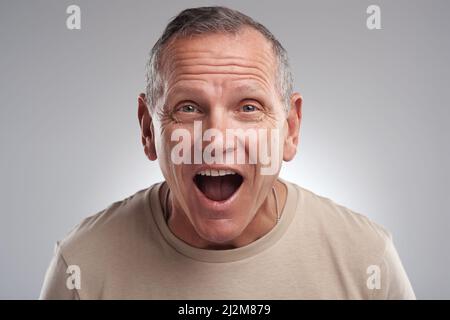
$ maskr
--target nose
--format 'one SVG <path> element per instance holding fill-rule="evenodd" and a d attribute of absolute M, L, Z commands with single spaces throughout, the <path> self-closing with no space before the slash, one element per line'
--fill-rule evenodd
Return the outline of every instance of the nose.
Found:
<path fill-rule="evenodd" d="M 208 115 L 203 122 L 203 135 L 206 141 L 204 141 L 203 148 L 208 147 L 211 151 L 211 155 L 217 159 L 227 159 L 226 153 L 232 153 L 235 147 L 233 141 L 227 141 L 226 136 L 227 129 L 230 129 L 232 124 L 232 118 L 231 118 L 228 110 L 220 105 L 217 105 L 211 108 Z M 216 153 L 221 151 L 222 157 Z"/>
<path fill-rule="evenodd" d="M 210 109 L 210 111 L 204 122 L 205 122 L 203 125 L 205 130 L 210 129 L 214 129 L 220 131 L 221 131 L 224 135 L 226 130 L 229 126 L 229 121 L 230 121 L 227 110 L 223 107 L 219 105 L 216 105 Z"/>

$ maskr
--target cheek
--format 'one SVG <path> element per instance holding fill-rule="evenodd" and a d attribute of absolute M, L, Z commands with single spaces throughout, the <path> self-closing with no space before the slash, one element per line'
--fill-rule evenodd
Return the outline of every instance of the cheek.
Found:
<path fill-rule="evenodd" d="M 158 153 L 158 158 L 164 159 L 165 164 L 172 163 L 171 158 L 171 151 L 178 141 L 172 141 L 172 135 L 175 129 L 173 125 L 164 125 L 159 128 L 155 141 L 157 142 L 156 149 Z"/>
<path fill-rule="evenodd" d="M 164 173 L 167 174 L 178 177 L 178 179 L 181 179 L 182 171 L 182 167 L 192 163 L 192 159 L 182 163 L 179 162 L 180 149 L 182 149 L 181 154 L 184 154 L 184 150 L 190 149 L 190 154 L 193 154 L 192 145 L 193 147 L 193 131 L 188 126 L 170 125 L 166 125 L 160 132 L 157 140 L 158 142 L 157 150 L 160 161 L 160 166 Z M 178 133 L 183 132 L 182 138 Z M 172 159 L 175 154 L 176 158 Z M 182 130 L 177 132 L 176 130 Z"/>
<path fill-rule="evenodd" d="M 171 131 L 164 128 L 155 128 L 155 147 L 158 159 L 159 165 L 163 174 L 166 179 L 173 180 L 169 176 L 173 170 L 173 164 L 171 160 L 171 151 L 172 147 L 171 144 Z"/>
<path fill-rule="evenodd" d="M 272 159 L 278 159 L 278 164 L 283 155 L 284 142 L 287 135 L 281 123 L 278 127 L 274 126 L 259 127 L 255 127 L 256 135 L 256 141 L 247 139 L 245 143 L 246 152 L 256 154 L 257 158 L 257 164 L 259 165 L 268 166 L 271 162 Z"/>

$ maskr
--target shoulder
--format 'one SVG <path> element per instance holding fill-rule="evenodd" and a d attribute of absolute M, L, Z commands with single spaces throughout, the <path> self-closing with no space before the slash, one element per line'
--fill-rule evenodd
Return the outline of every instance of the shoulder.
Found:
<path fill-rule="evenodd" d="M 373 221 L 363 214 L 354 211 L 326 197 L 317 194 L 305 188 L 292 184 L 297 189 L 299 196 L 298 217 L 303 232 L 316 241 L 319 246 L 328 248 L 336 253 L 340 253 L 352 260 L 358 259 L 359 261 L 368 265 L 380 262 L 383 258 L 386 249 L 392 241 L 391 233 L 383 226 Z"/>
<path fill-rule="evenodd" d="M 122 200 L 113 203 L 99 212 L 84 219 L 70 231 L 67 234 L 63 239 L 58 242 L 59 252 L 67 262 L 69 264 L 76 264 L 80 263 L 89 264 L 89 262 L 96 263 L 100 260 L 111 262 L 111 257 L 117 256 L 117 253 L 138 246 L 143 237 L 151 235 L 148 228 L 151 228 L 151 213 L 149 209 L 149 192 L 160 183 L 153 185 L 146 189 L 141 190 L 130 196 Z"/>
<path fill-rule="evenodd" d="M 153 252 L 154 248 L 158 248 L 157 241 L 152 241 L 152 237 L 156 240 L 157 234 L 150 210 L 150 201 L 149 193 L 162 183 L 157 183 L 146 189 L 141 190 L 123 200 L 115 202 L 103 210 L 84 219 L 77 225 L 61 240 L 57 242 L 54 255 L 46 274 L 40 298 L 45 299 L 97 299 L 101 297 L 106 289 L 119 282 L 125 271 L 132 273 L 140 266 L 131 263 L 139 260 L 144 252 Z M 68 272 L 72 273 L 72 271 L 78 273 L 79 288 L 75 290 L 67 287 Z"/>

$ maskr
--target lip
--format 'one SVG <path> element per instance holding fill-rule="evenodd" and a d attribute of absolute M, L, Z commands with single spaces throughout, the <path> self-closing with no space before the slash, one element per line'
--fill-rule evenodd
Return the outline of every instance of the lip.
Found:
<path fill-rule="evenodd" d="M 229 198 L 225 200 L 217 201 L 210 199 L 198 188 L 194 181 L 192 181 L 197 198 L 201 206 L 206 209 L 210 212 L 214 212 L 215 214 L 208 216 L 212 219 L 225 219 L 230 218 L 225 212 L 229 211 L 236 201 L 242 189 L 245 182 L 244 176 L 236 170 L 232 168 L 228 167 L 222 167 L 219 169 L 226 170 L 233 170 L 240 174 L 244 178 L 241 184 L 238 188 Z M 199 169 L 197 172 L 202 170 L 209 169 L 214 169 L 218 170 L 218 167 L 205 166 L 203 169 Z"/>

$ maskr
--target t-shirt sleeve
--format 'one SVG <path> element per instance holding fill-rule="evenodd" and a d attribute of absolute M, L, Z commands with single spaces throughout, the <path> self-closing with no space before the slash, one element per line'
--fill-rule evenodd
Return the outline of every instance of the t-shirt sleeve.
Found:
<path fill-rule="evenodd" d="M 57 241 L 55 248 L 54 255 L 52 259 L 45 275 L 44 282 L 41 291 L 39 299 L 44 300 L 79 300 L 79 296 L 78 292 L 76 288 L 72 288 L 67 285 L 68 280 L 70 276 L 70 273 L 67 274 L 68 266 L 63 256 Z"/>
<path fill-rule="evenodd" d="M 381 267 L 382 273 L 381 286 L 379 294 L 377 294 L 375 298 L 379 299 L 396 300 L 415 300 L 416 297 L 405 270 L 392 240 L 391 235 L 386 243 L 386 246 Z"/>

